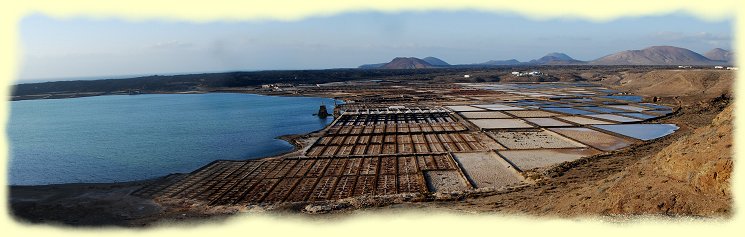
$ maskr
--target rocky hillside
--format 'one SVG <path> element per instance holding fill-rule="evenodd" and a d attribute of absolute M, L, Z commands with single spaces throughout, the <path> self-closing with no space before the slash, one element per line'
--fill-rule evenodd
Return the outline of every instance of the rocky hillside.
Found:
<path fill-rule="evenodd" d="M 715 48 L 703 54 L 703 56 L 704 56 L 711 60 L 727 62 L 732 62 L 734 58 L 734 54 L 732 52 L 719 48 Z"/>
<path fill-rule="evenodd" d="M 590 64 L 599 65 L 710 65 L 721 64 L 721 62 L 713 61 L 704 56 L 687 49 L 670 46 L 654 46 L 639 50 L 629 50 L 616 53 L 599 58 L 590 62 Z"/>
<path fill-rule="evenodd" d="M 438 58 L 429 56 L 431 57 L 426 57 L 422 59 L 424 61 L 428 63 L 433 66 L 450 66 L 450 64 Z"/>
<path fill-rule="evenodd" d="M 413 57 L 396 57 L 390 62 L 380 67 L 382 69 L 412 69 L 431 68 L 436 67 L 421 59 Z"/>
<path fill-rule="evenodd" d="M 551 65 L 567 65 L 580 64 L 584 64 L 585 62 L 578 60 L 576 60 L 567 55 L 563 53 L 559 53 L 553 52 L 555 53 L 550 53 L 538 59 L 535 59 L 528 62 L 528 64 Z"/>

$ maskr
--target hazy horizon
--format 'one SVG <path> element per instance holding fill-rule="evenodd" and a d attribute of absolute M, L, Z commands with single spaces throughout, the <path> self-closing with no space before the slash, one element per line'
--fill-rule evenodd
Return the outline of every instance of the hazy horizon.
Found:
<path fill-rule="evenodd" d="M 558 18 L 543 20 L 534 20 L 515 13 L 499 13 L 472 11 L 427 11 L 391 13 L 369 12 L 355 12 L 309 18 L 297 21 L 224 21 L 201 23 L 165 20 L 130 21 L 108 18 L 90 18 L 80 17 L 59 19 L 37 14 L 26 17 L 20 23 L 21 63 L 18 78 L 20 83 L 53 79 L 104 78 L 113 75 L 143 75 L 238 71 L 283 70 L 354 68 L 363 64 L 388 62 L 395 57 L 437 57 L 451 64 L 464 64 L 513 59 L 524 61 L 539 58 L 551 52 L 561 52 L 579 60 L 592 60 L 616 52 L 658 45 L 667 45 L 686 48 L 701 54 L 714 48 L 731 49 L 733 38 L 733 18 L 717 21 L 706 21 L 684 13 L 636 17 L 626 17 L 606 22 L 595 22 L 573 18 Z"/>

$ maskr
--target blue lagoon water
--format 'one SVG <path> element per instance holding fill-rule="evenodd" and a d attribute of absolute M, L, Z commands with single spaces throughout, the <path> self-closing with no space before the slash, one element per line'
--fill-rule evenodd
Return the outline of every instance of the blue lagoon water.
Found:
<path fill-rule="evenodd" d="M 220 159 L 240 160 L 271 156 L 292 150 L 293 145 L 275 138 L 282 135 L 306 133 L 321 129 L 331 122 L 332 118 L 321 119 L 312 115 L 323 102 L 331 112 L 334 100 L 323 98 L 266 96 L 245 94 L 216 93 L 212 94 L 173 94 L 167 95 L 105 96 L 52 100 L 13 101 L 7 130 L 10 148 L 9 183 L 16 185 L 30 185 L 84 182 L 113 182 L 137 180 L 156 177 L 173 173 L 190 172 L 212 161 Z"/>

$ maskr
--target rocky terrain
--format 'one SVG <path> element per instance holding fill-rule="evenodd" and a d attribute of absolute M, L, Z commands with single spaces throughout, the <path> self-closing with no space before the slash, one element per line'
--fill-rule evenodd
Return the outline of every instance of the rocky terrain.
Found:
<path fill-rule="evenodd" d="M 424 60 L 412 57 L 397 57 L 390 62 L 385 64 L 380 67 L 382 69 L 415 69 L 430 68 L 434 67 L 433 65 Z"/>
<path fill-rule="evenodd" d="M 729 63 L 733 63 L 734 57 L 734 53 L 720 48 L 715 48 L 703 54 L 703 55 L 711 60 L 727 62 Z"/>
<path fill-rule="evenodd" d="M 599 58 L 590 62 L 590 64 L 599 65 L 713 65 L 719 63 L 699 54 L 684 48 L 669 46 L 654 46 L 639 50 L 629 50 L 616 53 Z"/>

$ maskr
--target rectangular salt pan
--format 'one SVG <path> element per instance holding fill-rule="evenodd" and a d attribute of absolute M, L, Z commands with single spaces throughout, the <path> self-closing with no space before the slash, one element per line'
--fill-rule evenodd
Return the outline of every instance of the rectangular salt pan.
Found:
<path fill-rule="evenodd" d="M 525 118 L 526 121 L 530 122 L 542 127 L 555 127 L 568 126 L 572 126 L 572 124 L 567 123 L 551 118 Z"/>
<path fill-rule="evenodd" d="M 615 95 L 611 96 L 602 96 L 602 98 L 606 98 L 611 99 L 628 101 L 635 102 L 640 102 L 642 101 L 642 97 L 640 96 L 619 95 Z"/>
<path fill-rule="evenodd" d="M 528 149 L 551 148 L 573 148 L 586 147 L 585 145 L 572 140 L 550 131 L 546 130 L 541 130 L 537 131 L 510 131 L 492 132 L 493 138 L 504 146 L 509 149 Z"/>
<path fill-rule="evenodd" d="M 587 116 L 603 119 L 620 122 L 624 123 L 625 122 L 637 122 L 642 120 L 626 117 L 613 114 L 593 114 Z"/>
<path fill-rule="evenodd" d="M 564 162 L 571 161 L 599 153 L 593 149 L 585 148 L 579 149 L 554 149 L 532 150 L 517 150 L 497 151 L 499 153 L 517 167 L 519 170 L 524 171 L 536 168 L 550 166 Z"/>
<path fill-rule="evenodd" d="M 523 110 L 521 111 L 507 111 L 507 113 L 509 113 L 518 117 L 549 117 L 553 116 L 558 115 L 558 114 L 550 112 L 537 110 Z"/>
<path fill-rule="evenodd" d="M 532 126 L 528 124 L 524 121 L 519 119 L 471 119 L 470 122 L 482 129 L 498 129 L 503 128 L 501 129 L 508 128 L 531 128 Z"/>
<path fill-rule="evenodd" d="M 608 105 L 607 107 L 615 108 L 623 110 L 633 111 L 636 112 L 640 112 L 648 109 L 640 107 L 628 105 Z"/>
<path fill-rule="evenodd" d="M 448 170 L 428 171 L 424 172 L 424 176 L 427 184 L 428 184 L 428 189 L 432 192 L 442 192 L 459 191 L 466 190 L 470 188 L 466 180 L 464 180 L 458 171 Z"/>
<path fill-rule="evenodd" d="M 445 106 L 448 108 L 456 112 L 473 111 L 484 111 L 484 109 L 474 107 L 470 106 Z"/>
<path fill-rule="evenodd" d="M 678 129 L 678 126 L 671 124 L 620 124 L 618 125 L 593 125 L 593 126 L 604 130 L 631 137 L 646 141 L 662 137 L 671 134 Z"/>
<path fill-rule="evenodd" d="M 541 108 L 544 110 L 563 113 L 568 114 L 576 115 L 580 115 L 593 114 L 593 112 L 571 108 Z"/>
<path fill-rule="evenodd" d="M 475 188 L 494 187 L 499 187 L 522 183 L 523 183 L 523 178 L 514 171 L 509 164 L 492 152 L 484 152 L 482 153 L 454 153 L 454 158 L 459 163 L 468 179 L 474 184 Z"/>
<path fill-rule="evenodd" d="M 470 119 L 492 119 L 507 118 L 511 118 L 510 116 L 498 111 L 487 111 L 483 112 L 461 112 L 460 114 L 464 117 Z"/>
<path fill-rule="evenodd" d="M 610 122 L 603 121 L 587 118 L 576 116 L 563 116 L 557 118 L 561 118 L 560 119 L 579 124 L 583 125 L 594 124 L 614 124 Z"/>
<path fill-rule="evenodd" d="M 498 110 L 496 111 L 505 110 L 523 110 L 524 108 L 517 107 L 501 104 L 485 104 L 483 105 L 474 105 L 472 106 L 491 110 Z"/>
<path fill-rule="evenodd" d="M 634 140 L 614 136 L 604 133 L 587 128 L 551 128 L 550 130 L 556 132 L 593 147 L 605 151 L 610 151 L 620 149 L 629 145 L 633 144 Z"/>
<path fill-rule="evenodd" d="M 619 113 L 619 115 L 627 116 L 636 118 L 643 119 L 644 120 L 653 118 L 657 117 L 657 116 L 645 114 L 639 113 Z"/>
<path fill-rule="evenodd" d="M 603 107 L 575 107 L 579 109 L 595 112 L 598 113 L 613 113 L 624 112 L 626 111 L 614 109 Z"/>

